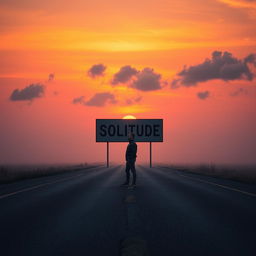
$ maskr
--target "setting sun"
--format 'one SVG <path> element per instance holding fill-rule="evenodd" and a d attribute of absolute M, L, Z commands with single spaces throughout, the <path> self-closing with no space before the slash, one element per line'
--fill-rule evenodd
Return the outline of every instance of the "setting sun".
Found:
<path fill-rule="evenodd" d="M 136 117 L 132 115 L 127 115 L 122 118 L 124 119 L 136 119 Z"/>

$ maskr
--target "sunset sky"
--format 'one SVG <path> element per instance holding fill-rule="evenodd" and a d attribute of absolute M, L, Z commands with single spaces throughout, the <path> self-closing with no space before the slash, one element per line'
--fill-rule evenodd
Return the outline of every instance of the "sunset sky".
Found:
<path fill-rule="evenodd" d="M 0 164 L 21 163 L 73 163 L 106 161 L 106 143 L 95 143 L 95 118 L 122 118 L 126 115 L 132 115 L 138 118 L 164 118 L 164 143 L 153 143 L 153 161 L 173 163 L 212 163 L 249 164 L 256 163 L 256 17 L 256 0 L 133 0 L 127 1 L 107 0 L 0 0 L 0 7 Z M 110 160 L 120 163 L 124 163 L 125 143 L 111 143 L 110 148 Z M 138 162 L 147 162 L 149 157 L 149 143 L 138 143 Z"/>

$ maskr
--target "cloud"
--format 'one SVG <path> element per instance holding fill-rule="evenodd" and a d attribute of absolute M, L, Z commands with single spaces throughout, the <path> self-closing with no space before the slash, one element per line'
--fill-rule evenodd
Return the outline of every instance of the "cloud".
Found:
<path fill-rule="evenodd" d="M 98 76 L 104 76 L 104 71 L 106 70 L 106 66 L 105 66 L 102 64 L 95 64 L 97 65 L 93 65 L 88 71 L 88 75 L 93 78 L 94 78 Z"/>
<path fill-rule="evenodd" d="M 44 95 L 44 91 L 45 89 L 44 85 L 37 83 L 39 84 L 32 84 L 28 86 L 23 89 L 19 90 L 20 89 L 15 89 L 10 96 L 9 100 L 10 99 L 12 101 L 25 101 L 27 100 L 32 101 L 33 99 L 42 97 Z"/>
<path fill-rule="evenodd" d="M 243 88 L 240 88 L 235 91 L 231 93 L 230 92 L 230 96 L 235 97 L 236 96 L 243 95 L 247 95 L 248 94 L 248 90 L 247 90 Z"/>
<path fill-rule="evenodd" d="M 126 86 L 142 91 L 150 91 L 162 89 L 162 88 L 161 84 L 166 85 L 166 81 L 161 82 L 161 74 L 154 72 L 154 69 L 150 68 L 147 67 L 140 71 L 136 69 L 131 67 L 130 65 L 126 65 L 126 66 L 121 67 L 119 71 L 115 73 L 113 78 L 111 82 L 112 86 L 120 83 L 124 83 L 131 82 Z"/>
<path fill-rule="evenodd" d="M 202 92 L 198 92 L 197 95 L 199 99 L 203 100 L 207 99 L 210 95 L 209 91 L 204 91 Z"/>
<path fill-rule="evenodd" d="M 115 95 L 108 92 L 103 92 L 105 93 L 97 93 L 92 97 L 88 100 L 86 101 L 84 97 L 85 96 L 78 97 L 73 99 L 72 103 L 75 104 L 81 104 L 87 106 L 93 106 L 102 107 L 106 105 L 108 103 L 112 104 L 116 104 L 117 102 L 116 98 L 115 100 Z"/>
<path fill-rule="evenodd" d="M 207 59 L 202 63 L 194 66 L 184 67 L 183 70 L 178 73 L 178 78 L 176 78 L 172 81 L 171 86 L 172 88 L 176 88 L 182 85 L 187 87 L 192 86 L 196 86 L 198 82 L 203 82 L 214 79 L 220 79 L 224 81 L 228 81 L 242 79 L 252 81 L 254 76 L 248 64 L 252 64 L 256 67 L 256 54 L 251 54 L 243 59 L 239 59 L 232 56 L 230 52 L 213 51 L 211 59 Z"/>
<path fill-rule="evenodd" d="M 133 99 L 126 99 L 126 104 L 129 105 L 135 104 L 141 101 L 142 100 L 142 96 L 139 96 Z"/>
<path fill-rule="evenodd" d="M 50 73 L 48 76 L 48 82 L 50 82 L 54 80 L 55 76 L 55 74 L 54 73 Z"/>
<path fill-rule="evenodd" d="M 111 83 L 113 85 L 115 85 L 119 83 L 124 83 L 128 82 L 131 78 L 139 72 L 139 71 L 132 67 L 128 65 L 121 67 L 119 71 L 113 75 L 115 76 L 114 77 Z"/>
<path fill-rule="evenodd" d="M 143 91 L 149 91 L 158 90 L 162 88 L 161 85 L 161 74 L 159 74 L 155 73 L 153 69 L 146 67 L 136 75 L 136 80 L 133 81 L 131 85 L 132 88 Z"/>
<path fill-rule="evenodd" d="M 79 96 L 81 97 L 74 98 L 72 101 L 73 104 L 84 104 L 85 106 L 85 102 L 86 102 L 84 98 L 84 96 Z"/>
<path fill-rule="evenodd" d="M 173 80 L 170 85 L 171 85 L 172 90 L 173 89 L 175 89 L 179 88 L 180 85 L 179 84 L 180 79 L 173 79 Z"/>
<path fill-rule="evenodd" d="M 134 101 L 136 102 L 140 102 L 142 100 L 142 96 L 139 96 L 135 98 Z"/>
<path fill-rule="evenodd" d="M 108 92 L 104 92 L 106 93 L 97 93 L 90 99 L 86 102 L 86 105 L 89 106 L 103 106 L 108 102 L 112 104 L 116 104 L 117 102 L 114 95 Z"/>
<path fill-rule="evenodd" d="M 244 58 L 244 62 L 247 64 L 248 63 L 250 63 L 254 65 L 255 68 L 256 66 L 256 54 L 252 54 L 248 55 L 248 56 Z"/>
<path fill-rule="evenodd" d="M 226 4 L 232 7 L 239 8 L 254 8 L 252 9 L 256 8 L 256 1 L 254 0 L 218 0 L 218 1 Z"/>

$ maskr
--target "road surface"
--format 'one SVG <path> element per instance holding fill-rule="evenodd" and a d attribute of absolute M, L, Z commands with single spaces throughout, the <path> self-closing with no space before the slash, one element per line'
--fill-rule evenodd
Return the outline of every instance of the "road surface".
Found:
<path fill-rule="evenodd" d="M 102 166 L 75 172 L 17 182 L 10 184 L 0 185 L 0 252 L 2 256 L 14 255 L 53 256 L 106 255 L 119 255 L 120 241 L 128 237 L 136 237 L 144 240 L 150 256 L 165 255 L 225 255 L 240 256 L 255 255 L 256 249 L 256 186 L 193 174 L 189 174 L 169 168 L 159 167 L 150 168 L 143 166 L 137 166 L 137 181 L 138 187 L 133 191 L 119 186 L 125 179 L 124 166 L 113 166 L 108 169 Z"/>

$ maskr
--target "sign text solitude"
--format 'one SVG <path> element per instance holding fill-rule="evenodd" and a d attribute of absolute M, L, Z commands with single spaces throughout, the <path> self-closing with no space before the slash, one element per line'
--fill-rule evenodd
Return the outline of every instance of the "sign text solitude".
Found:
<path fill-rule="evenodd" d="M 135 142 L 163 142 L 163 119 L 96 119 L 96 142 L 128 142 L 128 134 L 131 132 L 135 134 Z"/>

